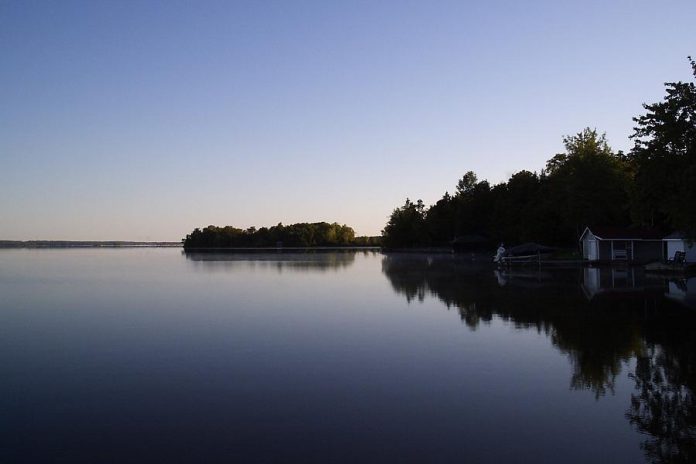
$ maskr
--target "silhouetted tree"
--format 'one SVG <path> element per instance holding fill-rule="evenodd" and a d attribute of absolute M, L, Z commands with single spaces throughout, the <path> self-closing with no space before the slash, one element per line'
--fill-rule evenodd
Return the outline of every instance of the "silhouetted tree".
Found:
<path fill-rule="evenodd" d="M 394 210 L 391 215 L 387 224 L 382 232 L 384 244 L 389 247 L 407 247 L 428 244 L 428 239 L 425 228 L 425 207 L 421 199 L 414 203 L 407 198 L 403 206 Z"/>
<path fill-rule="evenodd" d="M 696 202 L 696 85 L 692 82 L 680 82 L 665 83 L 667 94 L 661 102 L 643 105 L 647 113 L 635 118 L 636 125 L 632 138 L 636 142 L 629 156 L 635 167 L 635 181 L 633 193 L 632 211 L 634 220 L 639 223 L 689 231 L 692 235 L 696 233 L 696 210 L 693 206 Z M 696 79 L 696 62 L 689 57 L 693 74 Z"/>
<path fill-rule="evenodd" d="M 492 186 L 485 180 L 479 181 L 475 173 L 470 170 L 457 182 L 455 196 L 447 194 L 426 210 L 420 201 L 416 203 L 407 200 L 405 205 L 393 212 L 383 232 L 385 245 L 395 247 L 435 245 L 440 246 L 449 244 L 455 238 L 468 235 L 509 242 L 540 241 L 553 244 L 570 244 L 575 242 L 584 225 L 593 224 L 626 225 L 629 221 L 629 195 L 631 176 L 629 165 L 622 153 L 612 153 L 604 134 L 600 134 L 594 129 L 587 128 L 577 134 L 563 138 L 567 152 L 554 156 L 547 164 L 547 169 L 540 174 L 524 171 L 513 174 L 507 182 Z"/>
<path fill-rule="evenodd" d="M 599 135 L 595 129 L 586 128 L 577 134 L 563 138 L 567 153 L 557 155 L 547 162 L 548 187 L 547 194 L 554 200 L 552 205 L 561 221 L 561 233 L 568 242 L 577 238 L 585 225 L 596 224 L 627 225 L 629 221 L 629 202 L 630 176 L 625 162 L 621 156 L 612 153 L 604 134 Z"/>
<path fill-rule="evenodd" d="M 450 243 L 456 235 L 456 215 L 457 211 L 454 199 L 447 191 L 444 196 L 428 209 L 426 215 L 426 224 L 431 243 L 435 245 L 446 245 Z"/>
<path fill-rule="evenodd" d="M 395 210 L 383 232 L 385 243 L 403 246 L 444 245 L 460 235 L 479 234 L 491 239 L 511 242 L 540 241 L 552 244 L 574 244 L 585 225 L 648 225 L 666 230 L 681 230 L 696 238 L 696 155 L 696 82 L 666 82 L 666 95 L 661 102 L 643 105 L 646 114 L 634 118 L 634 146 L 629 155 L 612 151 L 604 134 L 590 128 L 563 138 L 566 151 L 551 158 L 539 174 L 523 171 L 513 174 L 507 182 L 491 186 L 486 180 L 479 181 L 474 171 L 467 171 L 457 183 L 454 196 L 447 194 L 428 209 L 409 202 L 403 207 Z M 692 73 L 696 79 L 696 62 L 689 57 Z"/>

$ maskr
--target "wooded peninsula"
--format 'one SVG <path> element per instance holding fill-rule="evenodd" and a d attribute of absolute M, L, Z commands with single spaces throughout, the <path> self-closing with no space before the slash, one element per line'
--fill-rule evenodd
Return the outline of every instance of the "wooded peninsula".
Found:
<path fill-rule="evenodd" d="M 443 246 L 459 237 L 505 243 L 536 242 L 561 246 L 575 245 L 584 227 L 590 225 L 649 227 L 667 232 L 680 231 L 696 239 L 696 85 L 692 82 L 665 82 L 666 95 L 661 103 L 643 104 L 646 113 L 634 118 L 633 148 L 627 153 L 612 151 L 605 135 L 589 127 L 574 135 L 564 137 L 565 152 L 552 157 L 539 173 L 523 170 L 512 175 L 507 182 L 491 185 L 485 180 L 479 181 L 474 172 L 467 172 L 459 181 L 453 194 L 447 193 L 433 205 L 426 207 L 421 200 L 413 201 L 406 199 L 404 205 L 395 209 L 383 231 L 383 243 L 388 247 Z M 696 62 L 689 57 L 693 75 L 696 79 Z"/>

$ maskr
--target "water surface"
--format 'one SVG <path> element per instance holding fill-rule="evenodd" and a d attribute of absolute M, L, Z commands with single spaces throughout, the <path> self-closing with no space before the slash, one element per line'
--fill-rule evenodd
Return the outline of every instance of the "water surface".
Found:
<path fill-rule="evenodd" d="M 451 255 L 383 255 L 378 253 L 236 254 L 185 254 L 179 249 L 0 250 L 0 462 L 613 462 L 693 462 L 696 457 L 696 312 L 693 308 L 696 280 L 649 278 L 638 269 L 496 270 L 487 263 L 476 263 Z"/>

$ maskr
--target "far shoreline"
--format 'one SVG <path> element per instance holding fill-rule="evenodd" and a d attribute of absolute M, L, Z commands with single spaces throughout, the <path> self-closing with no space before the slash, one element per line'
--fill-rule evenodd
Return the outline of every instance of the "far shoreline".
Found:
<path fill-rule="evenodd" d="M 157 242 L 141 241 L 94 241 L 50 240 L 29 240 L 25 241 L 17 240 L 0 240 L 0 249 L 48 249 L 71 248 L 180 248 L 184 245 L 180 242 L 155 241 Z"/>

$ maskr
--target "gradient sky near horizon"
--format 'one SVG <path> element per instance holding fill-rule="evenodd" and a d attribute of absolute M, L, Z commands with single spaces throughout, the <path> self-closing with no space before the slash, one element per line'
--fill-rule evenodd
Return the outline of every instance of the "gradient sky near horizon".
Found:
<path fill-rule="evenodd" d="M 195 227 L 211 224 L 243 227 L 323 220 L 352 225 L 358 234 L 378 235 L 391 211 L 408 197 L 433 203 L 469 169 L 495 184 L 521 169 L 540 170 L 551 156 L 563 150 L 561 138 L 589 126 L 606 132 L 613 149 L 630 149 L 631 118 L 642 112 L 641 104 L 663 98 L 665 82 L 691 78 L 686 55 L 696 55 L 696 1 L 456 1 L 342 2 L 324 1 L 230 2 L 124 1 L 44 2 L 0 0 L 0 239 L 178 240 Z"/>

